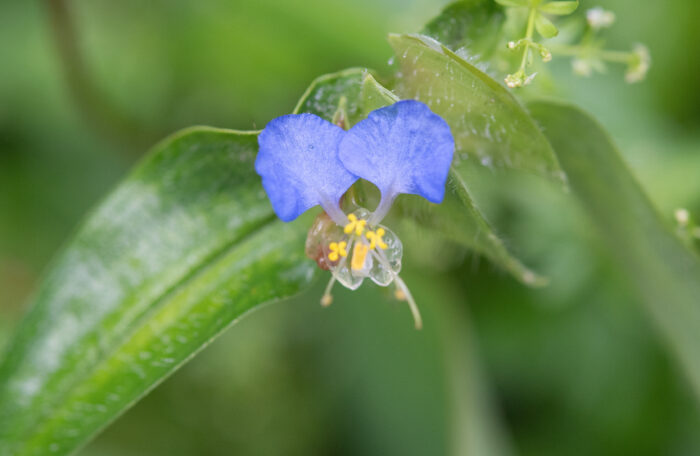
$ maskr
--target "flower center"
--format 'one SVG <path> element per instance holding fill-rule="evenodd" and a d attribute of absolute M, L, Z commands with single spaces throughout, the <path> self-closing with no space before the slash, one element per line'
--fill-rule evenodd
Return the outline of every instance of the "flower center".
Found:
<path fill-rule="evenodd" d="M 369 252 L 378 248 L 385 250 L 389 247 L 384 241 L 383 237 L 386 233 L 385 229 L 380 227 L 375 230 L 368 229 L 367 224 L 367 220 L 363 218 L 359 218 L 354 214 L 349 214 L 347 217 L 349 221 L 343 228 L 343 232 L 350 237 L 350 242 L 354 241 L 353 252 L 350 264 L 352 270 L 357 271 L 361 271 L 365 266 L 366 259 Z M 347 257 L 347 241 L 337 242 L 334 241 L 329 244 L 329 250 L 328 259 L 333 262 L 337 262 L 341 257 Z"/>
<path fill-rule="evenodd" d="M 369 250 L 367 244 L 358 241 L 355 245 L 351 262 L 351 268 L 355 271 L 361 271 L 364 267 L 366 258 Z"/>
<path fill-rule="evenodd" d="M 338 261 L 339 257 L 347 257 L 347 252 L 346 248 L 348 242 L 343 241 L 339 242 L 331 242 L 329 245 L 330 252 L 327 257 L 332 261 Z"/>
<path fill-rule="evenodd" d="M 355 214 L 349 214 L 348 217 L 349 222 L 344 228 L 344 234 L 350 234 L 354 231 L 357 236 L 361 236 L 364 232 L 367 221 L 363 219 L 358 219 Z"/>
<path fill-rule="evenodd" d="M 373 250 L 378 246 L 380 248 L 384 250 L 388 248 L 388 245 L 383 241 L 383 237 L 386 233 L 384 229 L 380 227 L 375 231 L 368 231 L 365 236 L 370 242 L 370 249 Z"/>
<path fill-rule="evenodd" d="M 331 289 L 336 281 L 352 290 L 357 289 L 367 277 L 380 286 L 388 286 L 394 284 L 396 298 L 408 303 L 415 320 L 416 327 L 420 328 L 422 324 L 418 309 L 408 289 L 399 276 L 403 249 L 401 242 L 393 231 L 384 226 L 371 224 L 373 214 L 364 208 L 359 208 L 346 216 L 348 221 L 345 225 L 338 224 L 326 214 L 319 215 L 309 232 L 306 245 L 307 255 L 316 260 L 321 268 L 330 270 L 332 276 L 326 287 L 321 302 L 324 307 L 332 303 Z"/>

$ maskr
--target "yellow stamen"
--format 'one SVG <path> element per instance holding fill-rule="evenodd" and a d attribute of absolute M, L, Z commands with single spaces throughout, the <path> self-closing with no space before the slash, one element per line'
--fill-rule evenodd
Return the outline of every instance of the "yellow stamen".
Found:
<path fill-rule="evenodd" d="M 375 231 L 368 231 L 365 236 L 369 241 L 370 239 L 370 244 L 369 248 L 373 250 L 378 246 L 382 249 L 387 249 L 388 245 L 384 242 L 382 238 L 385 234 L 385 230 L 383 228 L 379 228 Z"/>
<path fill-rule="evenodd" d="M 364 232 L 367 221 L 362 219 L 358 220 L 355 214 L 348 215 L 349 222 L 344 228 L 345 234 L 351 234 L 354 230 L 358 237 Z"/>
<path fill-rule="evenodd" d="M 368 246 L 361 242 L 357 242 L 355 245 L 351 262 L 351 268 L 357 271 L 363 269 L 366 257 L 369 250 Z"/>
<path fill-rule="evenodd" d="M 357 223 L 357 218 L 354 214 L 350 214 L 349 213 L 348 218 L 350 222 L 344 227 L 344 230 L 345 234 L 350 234 L 355 229 L 356 221 Z"/>
<path fill-rule="evenodd" d="M 338 261 L 339 257 L 347 257 L 347 252 L 346 248 L 347 246 L 347 242 L 343 241 L 341 242 L 332 242 L 329 244 L 329 248 L 331 251 L 328 255 L 328 259 L 334 262 Z"/>
<path fill-rule="evenodd" d="M 333 300 L 332 295 L 328 294 L 324 294 L 321 300 L 321 304 L 323 307 L 327 307 L 330 306 Z"/>

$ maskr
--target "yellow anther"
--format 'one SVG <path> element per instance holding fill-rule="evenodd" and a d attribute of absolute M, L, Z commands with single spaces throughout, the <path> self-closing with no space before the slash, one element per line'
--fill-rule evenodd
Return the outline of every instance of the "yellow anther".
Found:
<path fill-rule="evenodd" d="M 370 244 L 369 248 L 374 249 L 378 246 L 382 249 L 387 249 L 388 245 L 384 242 L 382 238 L 385 234 L 385 230 L 383 228 L 379 228 L 375 231 L 368 231 L 365 235 L 368 240 L 370 240 Z"/>
<path fill-rule="evenodd" d="M 357 219 L 355 214 L 348 215 L 349 222 L 344 228 L 344 232 L 347 234 L 351 234 L 354 230 L 358 237 L 364 232 L 367 221 L 362 219 Z"/>
<path fill-rule="evenodd" d="M 332 295 L 328 294 L 324 294 L 320 302 L 323 307 L 327 307 L 330 306 L 333 300 Z"/>
<path fill-rule="evenodd" d="M 353 232 L 356 226 L 357 221 L 357 217 L 353 214 L 349 214 L 351 215 L 348 215 L 349 222 L 344 228 L 344 230 L 345 234 L 349 234 Z"/>
<path fill-rule="evenodd" d="M 357 271 L 363 269 L 366 257 L 369 250 L 368 246 L 362 242 L 357 242 L 353 250 L 353 254 L 351 262 L 351 268 Z"/>
<path fill-rule="evenodd" d="M 347 248 L 347 242 L 343 241 L 341 242 L 332 242 L 329 244 L 329 248 L 331 251 L 328 255 L 328 259 L 334 262 L 338 261 L 339 257 L 346 257 L 347 255 L 346 246 Z"/>

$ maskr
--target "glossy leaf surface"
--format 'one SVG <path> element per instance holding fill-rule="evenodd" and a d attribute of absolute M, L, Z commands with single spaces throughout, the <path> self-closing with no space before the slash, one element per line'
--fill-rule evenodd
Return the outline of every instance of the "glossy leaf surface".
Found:
<path fill-rule="evenodd" d="M 540 286 L 545 284 L 547 280 L 533 272 L 509 252 L 504 243 L 495 232 L 476 205 L 469 192 L 467 184 L 454 164 L 448 175 L 447 189 L 444 201 L 438 205 L 432 204 L 421 198 L 407 195 L 403 196 L 396 202 L 401 214 L 437 235 L 478 252 L 505 269 L 521 282 L 531 286 Z M 363 82 L 362 91 L 365 110 L 371 110 L 397 102 L 398 97 L 378 83 L 371 75 L 367 75 Z M 458 133 L 452 127 L 452 133 L 455 137 Z"/>
<path fill-rule="evenodd" d="M 394 49 L 401 67 L 395 91 L 401 98 L 412 98 L 424 102 L 436 113 L 443 117 L 452 128 L 457 148 L 456 158 L 453 166 L 458 172 L 461 167 L 477 165 L 496 168 L 503 167 L 526 171 L 560 181 L 565 179 L 550 145 L 531 117 L 519 103 L 503 86 L 432 38 L 419 35 L 390 35 L 390 43 Z"/>
<path fill-rule="evenodd" d="M 505 14 L 502 7 L 491 0 L 461 0 L 448 5 L 441 13 L 424 27 L 422 33 L 435 39 L 451 49 L 467 55 L 476 60 L 487 59 L 494 51 L 499 41 L 501 29 L 505 20 Z"/>
<path fill-rule="evenodd" d="M 570 181 L 571 188 L 597 226 L 602 237 L 639 300 L 644 303 L 663 338 L 683 365 L 696 393 L 700 399 L 700 276 L 700 261 L 694 253 L 688 250 L 660 217 L 639 184 L 630 172 L 609 137 L 598 123 L 576 108 L 566 105 L 538 101 L 529 106 L 534 116 L 542 126 L 557 153 Z"/>
<path fill-rule="evenodd" d="M 345 98 L 346 103 L 345 110 L 351 125 L 366 117 L 361 104 L 361 92 L 363 79 L 369 73 L 367 69 L 361 68 L 351 68 L 342 71 L 321 76 L 315 79 L 303 95 L 294 110 L 293 114 L 304 113 L 312 113 L 331 122 L 341 102 L 341 98 Z"/>
<path fill-rule="evenodd" d="M 292 295 L 311 281 L 316 267 L 304 257 L 303 246 L 307 223 L 284 224 L 276 219 L 252 166 L 257 148 L 257 134 L 207 128 L 189 128 L 159 144 L 146 160 L 95 210 L 51 267 L 0 368 L 0 455 L 65 454 L 74 450 L 241 316 L 262 303 Z"/>
<path fill-rule="evenodd" d="M 361 94 L 362 100 L 362 112 L 365 117 L 372 111 L 396 102 L 400 100 L 396 95 L 376 80 L 369 72 L 364 78 L 362 82 Z"/>

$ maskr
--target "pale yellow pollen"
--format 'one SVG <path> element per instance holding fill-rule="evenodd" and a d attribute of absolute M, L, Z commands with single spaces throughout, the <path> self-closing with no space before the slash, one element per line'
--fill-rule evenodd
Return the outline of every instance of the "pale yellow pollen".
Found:
<path fill-rule="evenodd" d="M 345 234 L 350 234 L 354 231 L 357 236 L 363 235 L 367 221 L 363 219 L 358 220 L 355 214 L 348 215 L 349 222 L 344 228 Z"/>
<path fill-rule="evenodd" d="M 357 217 L 353 214 L 348 215 L 349 222 L 344 228 L 344 230 L 345 234 L 350 234 L 355 228 L 356 223 L 357 221 Z"/>
<path fill-rule="evenodd" d="M 328 259 L 334 262 L 339 260 L 339 257 L 347 257 L 347 252 L 346 248 L 348 242 L 342 241 L 340 242 L 332 242 L 329 244 L 329 248 L 331 251 L 328 255 Z"/>
<path fill-rule="evenodd" d="M 363 269 L 364 263 L 369 250 L 369 247 L 365 244 L 361 242 L 357 242 L 353 250 L 353 255 L 351 261 L 351 268 L 357 271 Z"/>
<path fill-rule="evenodd" d="M 382 249 L 387 249 L 388 245 L 384 242 L 382 238 L 385 234 L 385 230 L 383 228 L 379 228 L 375 231 L 368 231 L 365 236 L 369 241 L 370 239 L 370 244 L 369 248 L 374 250 L 377 246 Z"/>

